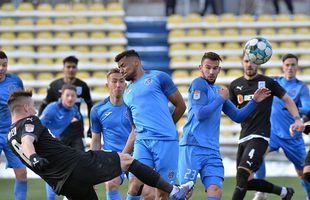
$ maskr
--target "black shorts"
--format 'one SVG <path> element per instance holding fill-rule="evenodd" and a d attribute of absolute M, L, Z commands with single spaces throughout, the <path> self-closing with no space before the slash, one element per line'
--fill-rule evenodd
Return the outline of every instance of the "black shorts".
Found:
<path fill-rule="evenodd" d="M 114 178 L 121 175 L 122 172 L 120 162 L 120 158 L 116 152 L 94 151 L 88 151 L 82 157 L 77 166 L 73 171 L 64 184 L 60 192 L 63 195 L 70 199 L 77 200 L 94 200 L 98 199 L 94 189 L 93 188 L 94 185 L 105 182 Z"/>
<path fill-rule="evenodd" d="M 306 166 L 310 165 L 310 150 L 309 150 L 306 156 L 305 162 L 305 166 Z"/>
<path fill-rule="evenodd" d="M 263 160 L 263 158 L 265 154 L 268 147 L 268 142 L 265 140 L 261 138 L 254 138 L 250 140 L 242 143 L 238 145 L 237 160 L 237 167 L 240 166 L 251 170 L 255 172 L 260 166 Z"/>

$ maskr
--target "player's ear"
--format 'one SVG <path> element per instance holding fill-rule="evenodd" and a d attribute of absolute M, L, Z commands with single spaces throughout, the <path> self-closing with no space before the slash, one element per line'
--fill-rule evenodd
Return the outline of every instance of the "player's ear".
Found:
<path fill-rule="evenodd" d="M 200 65 L 198 67 L 199 72 L 200 71 L 202 71 L 202 67 L 204 66 Z"/>

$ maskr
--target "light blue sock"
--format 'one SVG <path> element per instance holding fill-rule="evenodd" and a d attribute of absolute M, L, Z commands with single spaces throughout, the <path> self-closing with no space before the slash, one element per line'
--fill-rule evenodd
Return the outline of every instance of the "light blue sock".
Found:
<path fill-rule="evenodd" d="M 257 171 L 255 173 L 256 178 L 259 179 L 265 179 L 266 177 L 266 166 L 265 159 L 263 159 L 263 161 L 261 165 Z"/>
<path fill-rule="evenodd" d="M 126 200 L 140 200 L 140 197 L 142 196 L 133 196 L 127 193 L 127 197 Z"/>
<path fill-rule="evenodd" d="M 116 190 L 114 191 L 106 192 L 106 194 L 107 200 L 122 200 L 121 196 L 118 190 Z"/>
<path fill-rule="evenodd" d="M 55 194 L 51 186 L 46 183 L 45 182 L 46 194 L 47 195 L 46 198 L 48 200 L 55 200 L 56 199 Z"/>
<path fill-rule="evenodd" d="M 301 180 L 300 183 L 303 188 L 305 191 L 307 195 L 307 198 L 310 199 L 310 183 L 309 182 L 305 180 Z"/>
<path fill-rule="evenodd" d="M 26 200 L 27 194 L 27 181 L 20 181 L 16 179 L 15 180 L 15 184 L 14 188 L 15 200 Z"/>
<path fill-rule="evenodd" d="M 207 200 L 220 200 L 220 198 L 214 197 L 207 197 Z"/>

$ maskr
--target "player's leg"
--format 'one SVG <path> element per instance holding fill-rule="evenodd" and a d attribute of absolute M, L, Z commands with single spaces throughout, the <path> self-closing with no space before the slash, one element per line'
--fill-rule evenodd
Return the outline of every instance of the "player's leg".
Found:
<path fill-rule="evenodd" d="M 306 191 L 307 195 L 307 199 L 309 199 L 310 200 L 310 151 L 308 151 L 305 161 L 305 165 L 303 171 L 303 177 L 302 181 L 303 179 L 304 188 Z"/>
<path fill-rule="evenodd" d="M 149 185 L 144 185 L 142 191 L 141 195 L 143 200 L 154 200 L 156 196 L 155 197 L 156 192 L 156 188 L 148 186 Z"/>
<path fill-rule="evenodd" d="M 124 173 L 120 176 L 115 178 L 110 181 L 105 182 L 106 196 L 107 200 L 120 200 L 122 199 L 119 191 L 119 188 L 122 183 L 124 179 Z"/>
<path fill-rule="evenodd" d="M 56 199 L 56 195 L 52 188 L 49 184 L 45 183 L 46 193 L 46 199 L 49 200 L 55 200 Z"/>

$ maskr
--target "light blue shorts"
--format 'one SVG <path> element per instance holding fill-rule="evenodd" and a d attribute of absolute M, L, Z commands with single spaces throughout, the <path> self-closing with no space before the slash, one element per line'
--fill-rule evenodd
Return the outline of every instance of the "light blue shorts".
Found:
<path fill-rule="evenodd" d="M 178 177 L 181 184 L 189 181 L 193 181 L 196 183 L 198 173 L 200 174 L 203 185 L 204 183 L 205 190 L 211 185 L 216 185 L 220 188 L 222 188 L 224 177 L 224 169 L 221 157 L 220 152 L 212 149 L 196 146 L 180 146 L 179 161 L 179 166 Z"/>
<path fill-rule="evenodd" d="M 306 158 L 306 151 L 304 141 L 302 137 L 294 139 L 283 139 L 274 134 L 271 134 L 270 140 L 269 144 L 270 152 L 279 150 L 279 148 L 282 148 L 288 160 L 292 162 L 297 170 L 303 170 L 305 158 Z"/>
<path fill-rule="evenodd" d="M 154 140 L 147 140 L 136 140 L 134 146 L 133 157 L 139 161 L 149 166 L 154 169 L 167 181 L 172 184 L 176 184 L 176 178 L 178 167 L 178 154 L 179 150 L 178 141 Z"/>
<path fill-rule="evenodd" d="M 9 168 L 26 168 L 26 167 L 18 157 L 13 153 L 8 144 L 7 139 L 7 134 L 0 134 L 0 156 L 3 150 L 6 157 L 7 161 L 6 167 Z"/>

